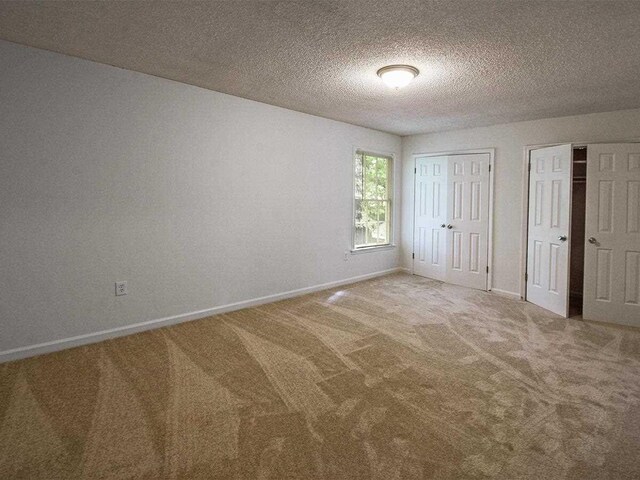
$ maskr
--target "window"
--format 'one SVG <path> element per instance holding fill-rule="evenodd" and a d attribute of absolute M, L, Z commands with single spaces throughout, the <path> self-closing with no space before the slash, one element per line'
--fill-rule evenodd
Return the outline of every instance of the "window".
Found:
<path fill-rule="evenodd" d="M 354 249 L 367 248 L 391 244 L 391 183 L 392 157 L 360 151 L 357 151 L 355 156 L 354 177 Z"/>

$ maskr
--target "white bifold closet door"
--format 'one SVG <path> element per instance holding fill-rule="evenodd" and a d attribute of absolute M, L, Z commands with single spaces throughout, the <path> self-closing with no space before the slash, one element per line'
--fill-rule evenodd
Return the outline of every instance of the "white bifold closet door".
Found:
<path fill-rule="evenodd" d="M 588 319 L 640 326 L 640 144 L 593 144 L 587 146 L 587 187 L 585 265 L 583 308 L 583 318 Z"/>
<path fill-rule="evenodd" d="M 564 317 L 568 317 L 569 299 L 569 267 L 570 243 L 568 239 L 570 228 L 572 177 L 572 144 L 532 150 L 530 154 L 529 200 L 526 297 L 528 301 Z"/>
<path fill-rule="evenodd" d="M 487 290 L 488 271 L 489 195 L 489 176 L 490 154 L 461 154 L 460 155 L 416 157 L 414 215 L 414 274 L 482 290 Z"/>

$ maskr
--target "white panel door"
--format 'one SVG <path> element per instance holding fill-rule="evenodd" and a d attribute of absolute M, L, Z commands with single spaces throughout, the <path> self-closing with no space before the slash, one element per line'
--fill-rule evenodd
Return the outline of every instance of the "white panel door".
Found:
<path fill-rule="evenodd" d="M 414 274 L 445 281 L 446 269 L 446 238 L 444 225 L 446 224 L 447 162 L 447 156 L 439 157 L 422 157 L 416 158 L 414 209 Z"/>
<path fill-rule="evenodd" d="M 586 238 L 585 252 L 583 318 L 588 319 L 640 326 L 640 144 L 595 144 L 587 146 L 587 197 L 585 234 Z"/>
<path fill-rule="evenodd" d="M 483 290 L 487 289 L 489 206 L 489 176 L 490 154 L 462 154 L 448 156 L 447 195 L 448 212 L 447 231 L 447 260 L 448 264 L 446 282 Z"/>
<path fill-rule="evenodd" d="M 568 237 L 570 229 L 572 175 L 572 145 L 562 145 L 532 150 L 530 156 L 529 203 L 527 265 L 527 300 L 564 317 L 568 317 L 569 267 L 570 244 Z"/>

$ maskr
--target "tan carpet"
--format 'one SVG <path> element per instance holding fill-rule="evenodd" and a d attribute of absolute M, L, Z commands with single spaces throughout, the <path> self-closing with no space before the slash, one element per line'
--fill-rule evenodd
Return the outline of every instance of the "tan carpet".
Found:
<path fill-rule="evenodd" d="M 640 331 L 559 318 L 532 305 L 512 299 L 399 274 L 294 299 L 0 366 L 0 478 L 41 479 L 107 478 L 122 479 L 422 479 L 485 478 L 516 479 L 611 479 L 640 478 Z"/>

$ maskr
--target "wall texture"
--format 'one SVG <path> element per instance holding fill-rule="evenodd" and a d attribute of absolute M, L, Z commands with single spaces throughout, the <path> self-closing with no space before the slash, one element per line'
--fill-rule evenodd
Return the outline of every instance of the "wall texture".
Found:
<path fill-rule="evenodd" d="M 0 330 L 0 352 L 212 308 L 396 268 L 399 262 L 399 248 L 351 256 L 344 262 L 344 252 L 350 248 L 352 201 L 352 154 L 355 146 L 399 155 L 402 141 L 397 136 L 274 107 L 154 77 L 0 41 Z M 114 297 L 114 281 L 128 280 L 129 296 Z M 401 178 L 399 160 L 395 177 Z"/>
<path fill-rule="evenodd" d="M 640 141 L 640 109 L 513 123 L 488 127 L 403 137 L 402 225 L 402 264 L 406 269 L 411 267 L 413 224 L 413 155 L 417 153 L 452 151 L 479 148 L 496 148 L 495 158 L 493 287 L 500 290 L 519 293 L 521 280 L 519 259 L 521 254 L 521 227 L 523 219 L 523 187 L 524 146 L 554 143 Z"/>

